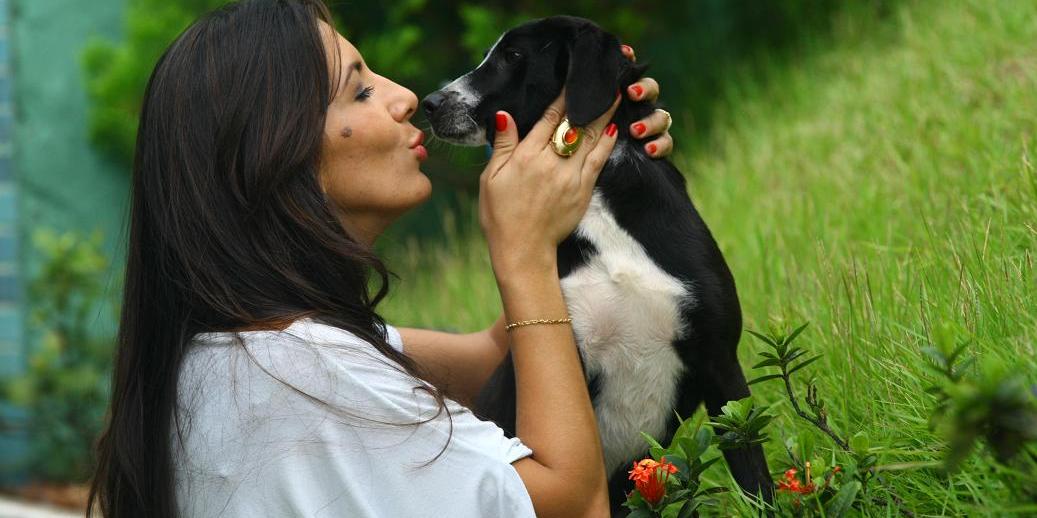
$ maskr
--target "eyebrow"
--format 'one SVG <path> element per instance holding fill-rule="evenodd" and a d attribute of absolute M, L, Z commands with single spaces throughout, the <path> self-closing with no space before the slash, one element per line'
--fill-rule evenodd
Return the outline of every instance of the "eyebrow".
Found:
<path fill-rule="evenodd" d="M 360 61 L 357 61 L 352 63 L 349 67 L 349 71 L 346 76 L 343 86 L 348 85 L 351 76 L 354 70 L 359 72 L 362 68 L 362 65 Z"/>

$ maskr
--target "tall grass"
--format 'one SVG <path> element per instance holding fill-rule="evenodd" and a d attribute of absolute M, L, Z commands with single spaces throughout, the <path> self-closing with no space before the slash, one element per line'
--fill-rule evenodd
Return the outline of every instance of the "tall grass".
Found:
<path fill-rule="evenodd" d="M 815 375 L 833 427 L 845 437 L 863 429 L 882 450 L 883 463 L 939 459 L 942 442 L 926 426 L 934 401 L 923 392 L 928 376 L 920 349 L 948 331 L 973 341 L 969 350 L 986 364 L 1001 365 L 1037 383 L 1037 271 L 1037 19 L 1037 2 L 964 0 L 953 2 L 904 2 L 880 9 L 854 4 L 833 16 L 830 36 L 802 43 L 795 53 L 779 56 L 762 55 L 728 78 L 708 135 L 678 134 L 675 162 L 688 175 L 691 195 L 719 242 L 736 278 L 747 328 L 760 330 L 778 322 L 812 322 L 800 343 L 826 356 L 803 372 Z M 383 310 L 391 323 L 469 331 L 490 324 L 501 311 L 483 243 L 470 224 L 441 243 L 396 243 L 389 260 L 402 279 Z M 1012 487 L 1019 479 L 978 452 L 950 477 L 930 468 L 896 472 L 887 477 L 908 508 L 920 516 L 1037 514 L 1037 504 L 1014 501 Z M 754 385 L 756 400 L 776 404 L 768 455 L 775 471 L 788 459 L 779 439 L 812 432 L 789 411 L 778 384 Z M 752 365 L 763 345 L 746 337 L 739 348 L 744 366 Z M 714 468 L 704 478 L 717 484 L 731 484 L 725 471 Z M 677 114 L 675 132 L 695 125 Z M 884 514 L 889 510 L 878 505 L 865 513 Z"/>

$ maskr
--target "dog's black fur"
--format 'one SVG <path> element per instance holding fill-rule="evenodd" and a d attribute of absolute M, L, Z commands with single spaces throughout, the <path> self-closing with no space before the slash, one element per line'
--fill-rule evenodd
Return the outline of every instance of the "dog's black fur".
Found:
<path fill-rule="evenodd" d="M 736 352 L 743 324 L 734 280 L 715 241 L 688 197 L 684 177 L 667 159 L 651 159 L 629 133 L 629 125 L 655 111 L 653 103 L 629 101 L 625 95 L 613 119 L 619 130 L 617 149 L 625 145 L 622 158 L 610 159 L 600 175 L 596 187 L 619 226 L 635 239 L 660 269 L 694 289 L 696 303 L 682 309 L 680 316 L 690 331 L 671 342 L 684 366 L 673 407 L 681 416 L 689 417 L 703 401 L 710 415 L 717 415 L 724 403 L 750 395 Z M 619 93 L 642 76 L 646 68 L 623 57 L 618 39 L 588 20 L 560 15 L 531 22 L 506 32 L 478 68 L 462 77 L 462 88 L 445 88 L 426 97 L 422 103 L 436 136 L 457 143 L 473 145 L 494 142 L 494 112 L 503 109 L 514 116 L 520 135 L 524 137 L 565 85 L 567 115 L 573 126 L 585 126 L 605 112 Z M 512 437 L 515 431 L 515 379 L 510 354 L 479 395 L 475 412 L 497 423 Z M 724 452 L 730 470 L 742 488 L 771 500 L 772 483 L 761 446 Z M 563 279 L 598 252 L 592 244 L 574 233 L 558 247 L 558 266 Z M 613 516 L 625 516 L 627 510 L 620 506 L 632 484 L 626 476 L 631 464 L 648 453 L 644 452 L 608 474 Z M 610 373 L 587 373 L 592 402 Z M 669 408 L 670 417 L 662 443 L 667 444 L 679 423 Z M 477 105 L 464 98 L 469 92 L 478 97 Z"/>

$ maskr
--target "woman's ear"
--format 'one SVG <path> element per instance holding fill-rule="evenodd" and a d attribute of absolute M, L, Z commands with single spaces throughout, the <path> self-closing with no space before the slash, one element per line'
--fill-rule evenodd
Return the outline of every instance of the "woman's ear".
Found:
<path fill-rule="evenodd" d="M 614 101 L 619 91 L 619 76 L 622 63 L 627 60 L 622 54 L 619 41 L 616 37 L 593 25 L 587 25 L 576 29 L 577 33 L 570 43 L 569 50 L 569 63 L 566 81 L 566 112 L 572 126 L 584 127 L 607 111 Z"/>

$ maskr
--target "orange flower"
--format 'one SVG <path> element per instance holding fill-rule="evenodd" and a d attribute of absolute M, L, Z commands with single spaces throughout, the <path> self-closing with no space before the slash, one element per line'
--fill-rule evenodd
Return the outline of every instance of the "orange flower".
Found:
<path fill-rule="evenodd" d="M 635 487 L 645 500 L 654 506 L 658 504 L 666 493 L 666 482 L 671 474 L 675 473 L 679 470 L 664 458 L 661 463 L 649 458 L 634 463 L 629 473 L 629 479 L 635 481 Z"/>
<path fill-rule="evenodd" d="M 810 494 L 816 489 L 816 485 L 810 480 L 810 463 L 806 462 L 807 472 L 806 484 L 802 486 L 796 475 L 798 471 L 794 468 L 791 468 L 785 472 L 784 479 L 778 483 L 778 490 L 802 494 Z"/>

